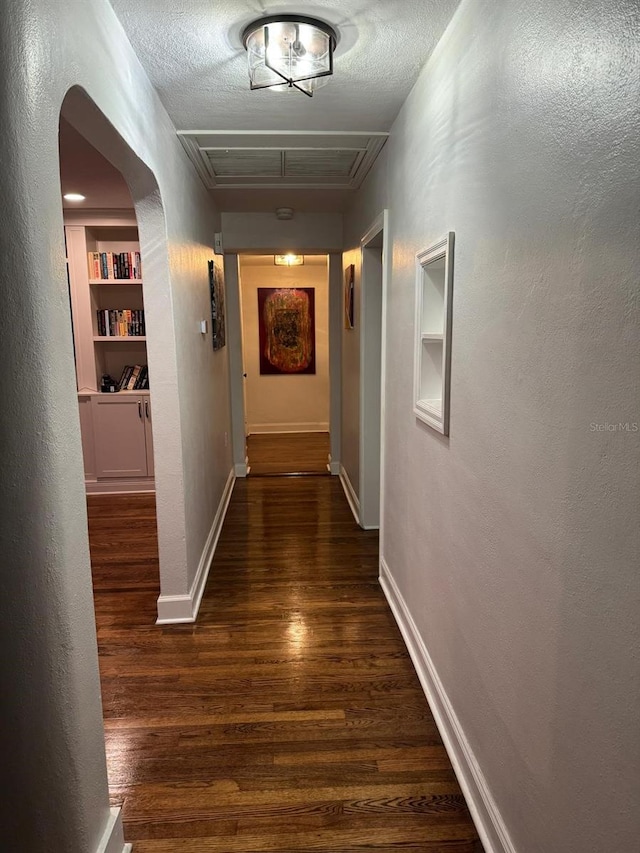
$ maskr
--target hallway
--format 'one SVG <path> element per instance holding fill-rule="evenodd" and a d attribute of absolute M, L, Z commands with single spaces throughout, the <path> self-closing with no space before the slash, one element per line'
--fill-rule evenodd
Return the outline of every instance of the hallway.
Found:
<path fill-rule="evenodd" d="M 89 498 L 89 511 L 111 803 L 122 804 L 126 835 L 137 853 L 255 853 L 268 850 L 282 853 L 413 850 L 435 853 L 477 853 L 482 850 L 434 722 L 396 626 L 378 584 L 378 535 L 356 527 L 336 477 L 238 479 L 196 625 L 154 627 L 157 569 L 152 533 L 155 523 L 152 496 Z"/>

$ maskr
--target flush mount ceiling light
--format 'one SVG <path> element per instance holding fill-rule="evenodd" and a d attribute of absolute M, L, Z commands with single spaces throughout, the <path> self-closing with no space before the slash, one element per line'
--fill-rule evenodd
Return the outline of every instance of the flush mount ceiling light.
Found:
<path fill-rule="evenodd" d="M 242 40 L 248 54 L 250 89 L 258 89 L 276 87 L 294 88 L 311 97 L 316 88 L 326 82 L 325 78 L 333 74 L 333 53 L 337 43 L 337 32 L 326 23 L 311 17 L 294 15 L 275 15 L 256 20 L 243 29 Z"/>
<path fill-rule="evenodd" d="M 85 200 L 85 196 L 79 193 L 67 193 L 62 197 L 66 200 L 76 202 L 81 202 Z"/>
<path fill-rule="evenodd" d="M 276 265 L 295 266 L 304 264 L 304 255 L 297 255 L 289 253 L 290 254 L 278 255 L 274 255 L 274 264 Z"/>

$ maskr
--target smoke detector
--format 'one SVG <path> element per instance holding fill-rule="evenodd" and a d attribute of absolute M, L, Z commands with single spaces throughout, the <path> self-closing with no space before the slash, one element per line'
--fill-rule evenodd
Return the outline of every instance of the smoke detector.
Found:
<path fill-rule="evenodd" d="M 276 215 L 277 219 L 282 220 L 292 220 L 294 212 L 292 208 L 285 207 L 281 207 L 276 209 Z"/>

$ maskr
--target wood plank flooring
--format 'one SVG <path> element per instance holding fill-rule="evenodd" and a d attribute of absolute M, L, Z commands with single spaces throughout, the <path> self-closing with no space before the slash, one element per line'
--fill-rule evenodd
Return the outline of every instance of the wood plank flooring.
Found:
<path fill-rule="evenodd" d="M 153 497 L 89 497 L 90 529 L 110 786 L 113 804 L 122 804 L 127 839 L 134 842 L 134 853 L 390 853 L 397 850 L 431 853 L 478 853 L 482 848 L 400 635 L 377 583 L 377 534 L 356 527 L 336 477 L 251 478 L 237 482 L 196 625 L 159 628 L 153 624 L 158 590 Z"/>
<path fill-rule="evenodd" d="M 330 448 L 329 433 L 309 432 L 305 433 L 287 433 L 253 434 L 247 437 L 247 451 L 251 476 L 276 475 L 298 473 L 330 475 L 327 467 Z"/>

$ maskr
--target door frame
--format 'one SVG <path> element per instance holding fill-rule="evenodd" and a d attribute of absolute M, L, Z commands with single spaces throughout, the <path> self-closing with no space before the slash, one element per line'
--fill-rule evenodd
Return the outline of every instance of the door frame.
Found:
<path fill-rule="evenodd" d="M 235 477 L 245 478 L 248 472 L 246 439 L 246 428 L 243 351 L 244 351 L 241 306 L 240 277 L 240 253 L 226 252 L 224 257 L 226 317 L 229 370 L 229 380 L 233 458 Z"/>
<path fill-rule="evenodd" d="M 246 416 L 243 361 L 244 357 L 240 273 L 240 256 L 277 254 L 281 252 L 281 247 L 276 249 L 229 249 L 225 253 L 226 318 L 228 331 L 229 355 L 229 370 L 234 468 L 237 477 L 246 477 L 248 472 L 246 448 Z M 342 253 L 332 249 L 315 248 L 307 251 L 296 247 L 297 254 L 324 255 L 327 259 L 329 335 L 329 382 L 330 404 L 329 418 L 330 452 L 328 461 L 330 473 L 337 476 L 340 472 L 341 422 L 341 354 L 343 303 L 342 280 Z"/>
<path fill-rule="evenodd" d="M 360 241 L 361 264 L 360 325 L 360 371 L 359 476 L 359 524 L 364 529 L 380 529 L 380 546 L 382 550 L 383 524 L 385 436 L 385 397 L 387 318 L 387 301 L 390 271 L 389 210 L 385 208 L 366 231 Z M 366 321 L 372 303 L 371 286 L 367 287 L 367 249 L 382 234 L 380 292 L 380 325 L 373 326 Z M 372 426 L 368 410 L 371 406 L 369 385 L 379 382 L 380 396 L 379 413 L 379 425 Z M 365 474 L 367 467 L 375 457 L 379 466 L 379 485 L 371 484 Z M 368 353 L 380 346 L 379 369 L 371 364 Z"/>

